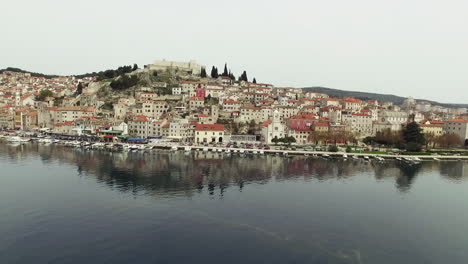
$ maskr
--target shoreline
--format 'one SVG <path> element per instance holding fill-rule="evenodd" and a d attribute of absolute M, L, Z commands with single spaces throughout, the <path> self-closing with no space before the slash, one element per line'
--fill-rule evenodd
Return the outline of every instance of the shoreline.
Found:
<path fill-rule="evenodd" d="M 385 159 L 410 158 L 418 158 L 422 160 L 433 160 L 436 158 L 442 160 L 468 160 L 468 156 L 453 156 L 431 155 L 405 155 L 385 154 L 357 153 L 337 152 L 315 151 L 291 150 L 275 150 L 271 149 L 269 150 L 261 150 L 266 154 L 278 154 L 283 155 L 308 156 L 315 155 L 319 157 L 324 157 L 328 156 L 336 158 L 346 158 L 350 159 L 354 156 L 361 158 L 368 157 L 380 157 Z M 254 154 L 253 151 L 260 151 L 257 149 L 233 148 L 216 147 L 191 146 L 192 149 L 201 150 L 207 149 L 212 152 L 219 152 L 218 149 L 222 149 L 222 152 L 226 152 L 226 150 L 231 150 L 230 153 L 234 153 L 231 151 L 236 149 L 238 154 L 240 149 L 245 153 Z M 184 150 L 185 146 L 178 146 L 178 150 Z M 160 147 L 163 148 L 171 148 L 169 147 Z"/>
<path fill-rule="evenodd" d="M 414 162 L 425 161 L 436 161 L 440 160 L 449 161 L 461 161 L 468 160 L 468 156 L 444 155 L 409 155 L 387 154 L 363 153 L 332 152 L 324 151 L 287 150 L 271 149 L 231 148 L 214 146 L 194 146 L 171 144 L 140 144 L 118 143 L 89 142 L 69 141 L 62 140 L 51 142 L 41 142 L 37 140 L 33 140 L 22 142 L 13 142 L 5 140 L 0 141 L 10 145 L 37 144 L 46 146 L 54 144 L 66 147 L 97 150 L 104 150 L 114 152 L 126 151 L 133 152 L 144 152 L 156 149 L 189 152 L 193 151 L 212 152 L 230 154 L 274 155 L 287 156 L 307 156 L 327 158 L 333 158 L 372 160 L 384 161 L 385 160 L 398 160 Z M 118 145 L 121 149 L 116 149 Z"/>

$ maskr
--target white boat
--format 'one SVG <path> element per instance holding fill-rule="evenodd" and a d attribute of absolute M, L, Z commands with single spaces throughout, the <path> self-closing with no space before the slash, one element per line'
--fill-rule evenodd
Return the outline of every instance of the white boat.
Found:
<path fill-rule="evenodd" d="M 264 150 L 259 150 L 259 154 L 264 155 Z M 307 154 L 306 153 L 306 155 L 307 155 Z"/>
<path fill-rule="evenodd" d="M 251 152 L 254 154 L 258 154 L 258 151 L 254 150 Z"/>
<path fill-rule="evenodd" d="M 176 151 L 178 150 L 178 146 L 173 146 L 172 145 L 171 150 Z"/>
<path fill-rule="evenodd" d="M 53 139 L 49 138 L 44 138 L 39 141 L 40 142 L 45 144 L 49 144 L 53 143 Z"/>
<path fill-rule="evenodd" d="M 379 161 L 385 161 L 385 159 L 381 157 L 377 156 L 374 158 Z"/>
<path fill-rule="evenodd" d="M 129 145 L 129 150 L 138 150 L 138 146 L 136 145 Z"/>
<path fill-rule="evenodd" d="M 288 152 L 283 152 L 283 155 L 286 156 L 288 155 Z"/>
<path fill-rule="evenodd" d="M 342 155 L 344 159 L 347 159 L 348 157 L 348 155 L 346 154 L 344 154 Z"/>
<path fill-rule="evenodd" d="M 94 149 L 101 149 L 105 147 L 105 144 L 100 142 L 93 144 L 92 147 Z"/>
<path fill-rule="evenodd" d="M 370 160 L 369 156 L 364 156 L 364 158 L 363 156 L 364 160 L 369 161 Z"/>
<path fill-rule="evenodd" d="M 139 150 L 146 150 L 146 145 L 138 145 L 137 148 Z"/>
<path fill-rule="evenodd" d="M 440 161 L 440 159 L 435 157 L 432 159 L 435 161 Z"/>
<path fill-rule="evenodd" d="M 9 142 L 22 142 L 22 138 L 18 136 L 10 136 L 12 137 L 8 137 L 7 140 Z"/>
<path fill-rule="evenodd" d="M 354 155 L 352 157 L 353 159 L 358 160 L 360 158 L 358 156 Z"/>
<path fill-rule="evenodd" d="M 204 147 L 203 150 L 204 152 L 208 152 L 208 147 Z"/>
<path fill-rule="evenodd" d="M 327 159 L 330 158 L 330 155 L 326 154 L 323 154 L 322 157 Z"/>
<path fill-rule="evenodd" d="M 108 149 L 113 149 L 114 145 L 113 143 L 107 143 L 109 144 L 105 144 L 105 148 Z M 84 146 L 87 146 L 87 143 L 83 143 Z"/>
<path fill-rule="evenodd" d="M 186 146 L 185 145 L 184 150 L 187 152 L 191 151 L 191 147 L 190 146 Z"/>

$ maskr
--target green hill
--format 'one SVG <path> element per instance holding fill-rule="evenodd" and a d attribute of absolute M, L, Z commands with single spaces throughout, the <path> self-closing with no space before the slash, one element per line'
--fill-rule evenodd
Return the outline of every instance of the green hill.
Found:
<path fill-rule="evenodd" d="M 388 94 L 382 94 L 365 92 L 351 91 L 342 90 L 330 88 L 322 87 L 307 87 L 302 89 L 305 91 L 309 91 L 326 94 L 332 97 L 342 98 L 343 97 L 352 97 L 363 100 L 376 100 L 380 102 L 391 102 L 400 106 L 406 98 L 404 97 Z M 468 107 L 468 104 L 449 104 L 441 103 L 424 99 L 415 99 L 418 101 L 428 102 L 434 105 L 439 105 L 445 107 L 455 108 L 462 107 Z"/>

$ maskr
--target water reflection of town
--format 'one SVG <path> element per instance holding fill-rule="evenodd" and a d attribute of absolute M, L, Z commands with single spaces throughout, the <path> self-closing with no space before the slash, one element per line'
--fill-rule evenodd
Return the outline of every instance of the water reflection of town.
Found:
<path fill-rule="evenodd" d="M 262 156 L 228 156 L 222 153 L 200 152 L 184 153 L 180 152 L 158 151 L 146 153 L 129 153 L 125 152 L 113 153 L 96 150 L 85 150 L 68 148 L 61 146 L 48 146 L 33 144 L 14 146 L 0 143 L 0 155 L 4 158 L 20 161 L 25 160 L 39 156 L 43 163 L 58 162 L 65 163 L 75 167 L 80 175 L 90 175 L 112 188 L 126 192 L 149 192 L 159 195 L 178 195 L 183 194 L 189 196 L 196 192 L 206 191 L 213 195 L 222 195 L 227 188 L 236 188 L 240 191 L 249 183 L 263 184 L 273 181 L 295 180 L 299 181 L 341 179 L 351 178 L 360 175 L 372 175 L 376 180 L 394 178 L 396 187 L 403 192 L 408 191 L 419 174 L 424 173 L 437 172 L 445 178 L 455 182 L 468 179 L 468 162 L 424 162 L 420 164 L 412 165 L 396 161 L 376 162 L 367 162 L 359 160 L 351 160 L 345 161 L 337 159 L 331 161 L 318 158 L 306 157 L 285 157 L 268 155 Z"/>

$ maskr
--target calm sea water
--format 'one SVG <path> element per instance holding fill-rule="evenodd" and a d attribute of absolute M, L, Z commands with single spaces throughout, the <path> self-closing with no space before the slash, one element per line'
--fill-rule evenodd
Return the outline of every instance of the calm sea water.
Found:
<path fill-rule="evenodd" d="M 14 147 L 0 142 L 0 263 L 158 263 L 365 263 L 439 263 L 468 264 L 468 162 L 426 162 L 412 166 L 392 161 L 383 163 L 358 161 L 326 160 L 303 157 L 288 158 L 273 156 L 229 157 L 223 154 L 154 152 L 149 154 L 133 153 L 110 153 L 98 151 L 84 151 L 56 146 L 26 145 Z"/>

